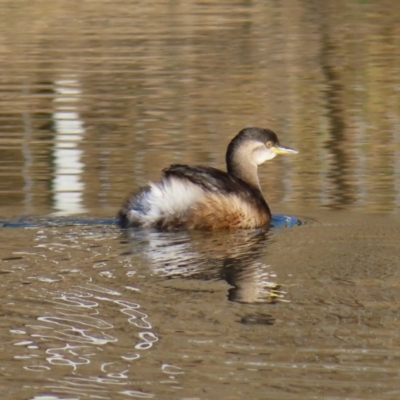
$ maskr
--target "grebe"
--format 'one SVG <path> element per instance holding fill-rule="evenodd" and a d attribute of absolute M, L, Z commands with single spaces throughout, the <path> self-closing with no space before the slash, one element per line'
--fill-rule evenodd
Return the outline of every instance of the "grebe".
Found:
<path fill-rule="evenodd" d="M 162 179 L 156 183 L 150 183 L 128 198 L 118 213 L 118 222 L 121 227 L 149 227 L 162 230 L 183 229 L 204 229 L 208 230 L 219 229 L 256 228 L 268 224 L 271 218 L 271 213 L 268 205 L 262 193 L 257 174 L 257 166 L 272 159 L 278 154 L 296 154 L 297 151 L 280 145 L 276 135 L 272 130 L 253 127 L 241 130 L 233 139 L 227 148 L 226 157 L 227 173 L 211 167 L 182 165 L 176 164 L 164 169 Z"/>

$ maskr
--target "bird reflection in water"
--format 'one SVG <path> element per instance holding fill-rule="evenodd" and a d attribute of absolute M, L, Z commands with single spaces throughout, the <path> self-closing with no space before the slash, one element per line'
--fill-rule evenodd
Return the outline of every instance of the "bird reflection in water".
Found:
<path fill-rule="evenodd" d="M 151 272 L 161 277 L 172 279 L 224 280 L 233 287 L 228 290 L 228 300 L 243 303 L 273 303 L 279 301 L 284 301 L 284 292 L 280 290 L 280 286 L 276 281 L 277 277 L 270 267 L 262 261 L 267 251 L 267 244 L 270 233 L 267 229 L 227 231 L 186 231 L 164 232 L 132 229 L 125 232 L 131 246 L 131 254 L 141 254 L 151 264 Z"/>

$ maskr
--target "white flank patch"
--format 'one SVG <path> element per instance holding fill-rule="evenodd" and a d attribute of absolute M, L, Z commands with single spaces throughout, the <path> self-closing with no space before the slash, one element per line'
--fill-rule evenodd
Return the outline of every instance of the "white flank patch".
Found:
<path fill-rule="evenodd" d="M 150 226 L 160 220 L 160 218 L 167 220 L 182 215 L 195 203 L 204 195 L 204 191 L 198 186 L 187 180 L 183 180 L 175 178 L 165 179 L 158 183 L 149 183 L 150 189 L 141 195 L 137 200 L 140 204 L 140 209 L 145 210 L 144 212 L 137 211 L 134 206 L 128 215 L 128 219 L 139 221 L 142 226 Z"/>

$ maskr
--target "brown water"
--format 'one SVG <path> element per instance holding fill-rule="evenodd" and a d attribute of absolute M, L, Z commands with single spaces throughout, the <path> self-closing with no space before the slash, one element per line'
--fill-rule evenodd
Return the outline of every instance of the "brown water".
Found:
<path fill-rule="evenodd" d="M 38 227 L 0 228 L 0 295 L 2 299 L 0 385 L 3 399 L 122 399 L 135 398 L 190 399 L 398 399 L 400 395 L 400 271 L 400 73 L 400 6 L 390 1 L 185 2 L 81 1 L 19 1 L 0 2 L 0 220 L 8 220 L 25 215 L 44 218 Z M 278 157 L 259 169 L 263 189 L 273 211 L 302 217 L 308 224 L 266 232 L 200 233 L 121 232 L 114 226 L 101 223 L 101 217 L 113 217 L 128 192 L 151 179 L 157 179 L 163 166 L 173 163 L 206 164 L 223 169 L 225 148 L 231 137 L 245 126 L 269 127 L 278 133 L 281 142 L 299 150 L 298 156 Z M 91 217 L 97 224 L 76 226 L 67 223 Z M 51 221 L 60 215 L 69 218 L 63 226 Z"/>

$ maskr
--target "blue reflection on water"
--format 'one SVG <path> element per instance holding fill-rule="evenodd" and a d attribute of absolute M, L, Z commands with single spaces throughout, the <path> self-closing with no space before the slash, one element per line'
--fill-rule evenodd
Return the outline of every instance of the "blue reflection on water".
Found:
<path fill-rule="evenodd" d="M 0 220 L 0 227 L 18 228 L 25 227 L 55 226 L 88 225 L 117 225 L 117 221 L 116 218 L 97 218 L 67 217 L 37 217 L 21 216 L 23 217 L 18 217 L 11 220 Z M 284 227 L 288 228 L 306 223 L 296 217 L 282 214 L 272 214 L 271 227 L 275 229 Z"/>
<path fill-rule="evenodd" d="M 93 218 L 71 217 L 28 217 L 24 216 L 8 220 L 0 220 L 0 227 L 15 228 L 33 227 L 60 226 L 83 226 L 100 225 L 116 225 L 117 223 L 116 218 Z"/>
<path fill-rule="evenodd" d="M 272 217 L 271 223 L 270 223 L 272 228 L 292 227 L 297 225 L 301 225 L 305 223 L 305 222 L 300 220 L 296 217 L 282 214 L 273 214 Z"/>

